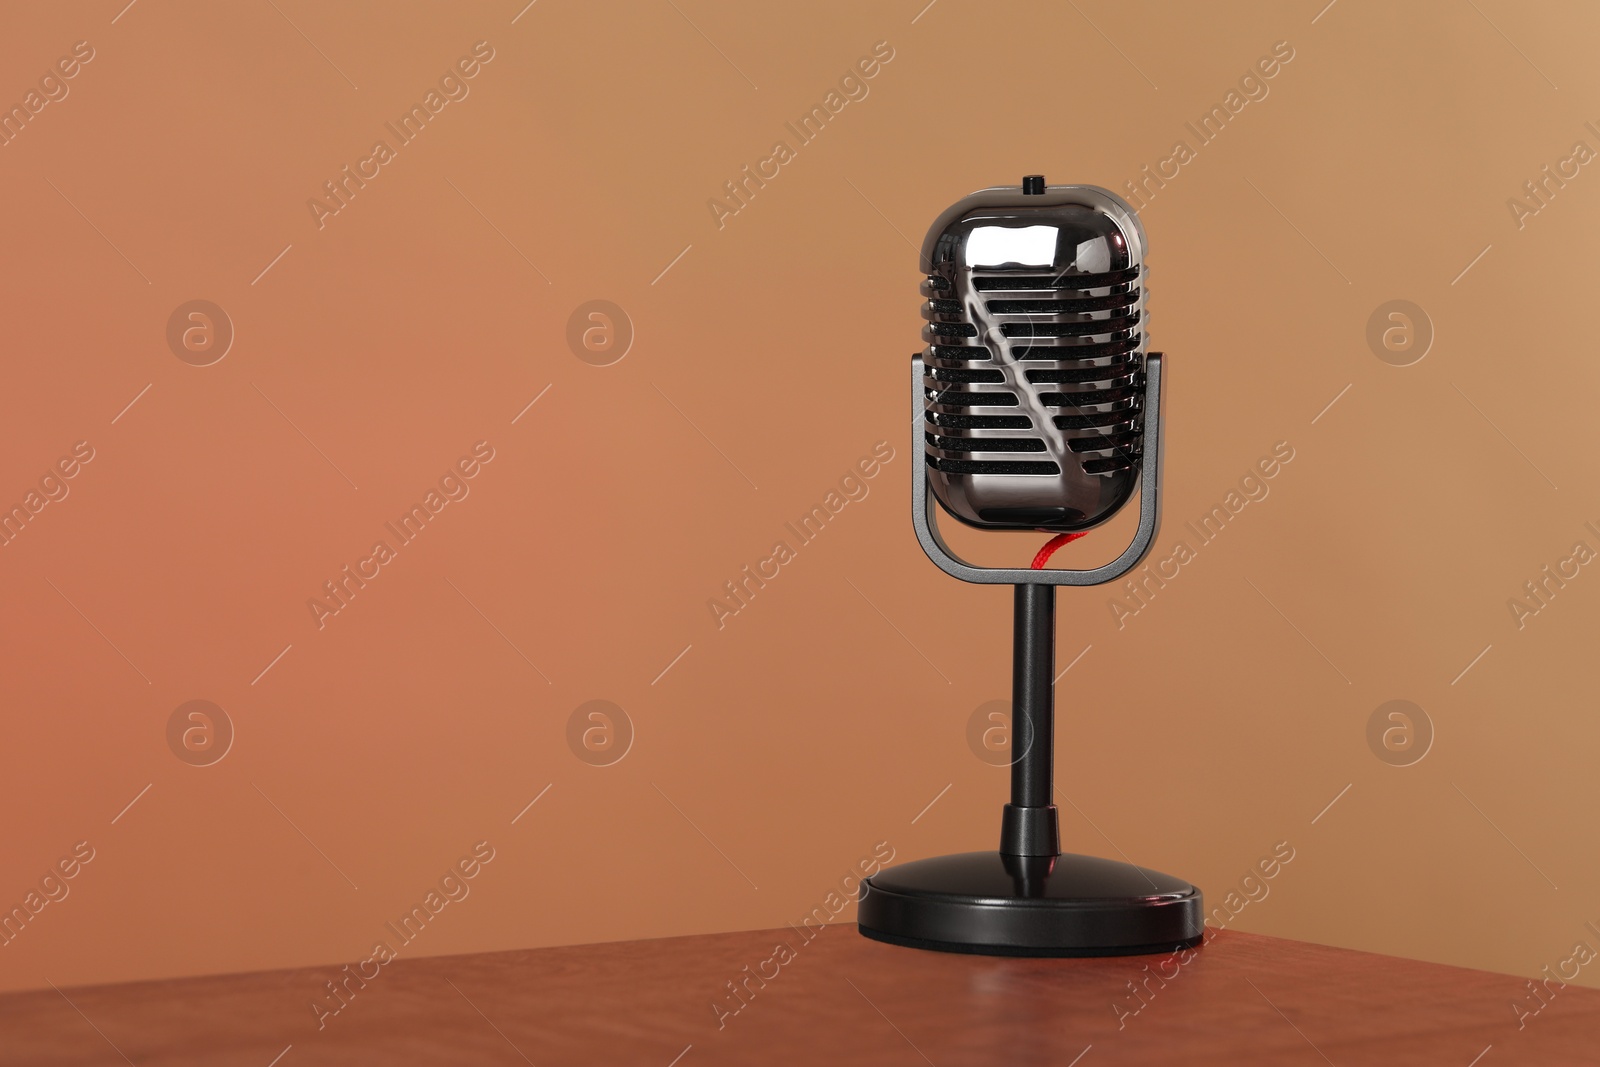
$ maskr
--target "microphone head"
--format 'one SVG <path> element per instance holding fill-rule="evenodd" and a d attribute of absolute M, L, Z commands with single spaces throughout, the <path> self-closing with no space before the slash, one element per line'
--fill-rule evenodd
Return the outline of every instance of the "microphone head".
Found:
<path fill-rule="evenodd" d="M 1068 532 L 1086 530 L 1110 518 L 1133 494 L 1140 470 L 1145 342 L 1143 330 L 1145 237 L 1134 210 L 1118 196 L 1094 186 L 1047 186 L 1041 176 L 1028 176 L 1020 186 L 986 188 L 958 201 L 936 220 L 923 243 L 924 294 L 925 440 L 929 487 L 945 510 L 966 524 L 987 529 Z"/>

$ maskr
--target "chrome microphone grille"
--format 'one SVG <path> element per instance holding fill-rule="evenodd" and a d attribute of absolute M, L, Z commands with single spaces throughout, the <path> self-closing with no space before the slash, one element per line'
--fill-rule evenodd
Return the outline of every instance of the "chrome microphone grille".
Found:
<path fill-rule="evenodd" d="M 1103 521 L 1130 497 L 1137 482 L 1142 443 L 1141 414 L 1144 365 L 1144 235 L 1131 208 L 1111 193 L 1089 186 L 1055 186 L 1035 194 L 1012 186 L 985 190 L 959 201 L 936 221 L 924 244 L 925 435 L 930 487 L 948 512 L 971 525 L 994 529 L 1082 530 Z"/>

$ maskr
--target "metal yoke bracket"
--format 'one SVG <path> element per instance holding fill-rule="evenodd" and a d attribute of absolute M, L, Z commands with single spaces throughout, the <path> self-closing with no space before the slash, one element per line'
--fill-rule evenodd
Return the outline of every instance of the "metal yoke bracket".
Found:
<path fill-rule="evenodd" d="M 1091 570 L 976 567 L 956 556 L 939 534 L 936 515 L 937 501 L 928 489 L 926 455 L 922 427 L 925 404 L 923 380 L 925 369 L 921 355 L 912 357 L 913 459 L 913 523 L 921 548 L 940 569 L 961 580 L 977 584 L 1032 584 L 1066 586 L 1089 586 L 1111 582 L 1137 567 L 1151 549 L 1160 521 L 1160 485 L 1164 446 L 1162 402 L 1164 391 L 1164 354 L 1153 351 L 1146 356 L 1143 425 L 1143 449 L 1139 497 L 1140 520 L 1131 543 L 1114 561 Z"/>

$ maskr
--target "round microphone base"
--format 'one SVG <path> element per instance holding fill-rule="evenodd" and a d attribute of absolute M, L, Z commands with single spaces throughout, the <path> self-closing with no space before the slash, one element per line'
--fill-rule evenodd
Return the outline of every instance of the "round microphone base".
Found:
<path fill-rule="evenodd" d="M 1203 938 L 1202 891 L 1186 881 L 1127 863 L 1074 854 L 1039 857 L 1006 856 L 996 852 L 974 852 L 924 859 L 888 868 L 862 881 L 857 928 L 865 937 L 892 944 L 939 951 L 1000 956 L 1051 957 L 1092 957 L 1167 953 L 1196 946 Z"/>

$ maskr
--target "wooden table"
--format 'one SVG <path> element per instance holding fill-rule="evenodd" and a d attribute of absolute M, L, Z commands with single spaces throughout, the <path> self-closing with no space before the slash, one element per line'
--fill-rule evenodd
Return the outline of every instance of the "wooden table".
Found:
<path fill-rule="evenodd" d="M 1027 960 L 956 956 L 896 948 L 865 940 L 850 926 L 832 926 L 806 939 L 791 929 L 397 961 L 368 967 L 366 984 L 333 967 L 16 994 L 0 998 L 0 1064 L 102 1064 L 308 1067 L 315 1064 L 472 1065 L 806 1065 L 1125 1064 L 1436 1064 L 1455 1067 L 1600 1063 L 1600 991 L 1537 984 L 1547 1006 L 1519 1020 L 1512 1004 L 1539 1005 L 1524 979 L 1233 932 L 1220 932 L 1184 966 L 1166 956 L 1092 960 Z M 336 977 L 346 979 L 346 1001 L 337 1013 L 321 1014 L 310 1006 Z M 746 990 L 736 1000 L 728 982 Z"/>

